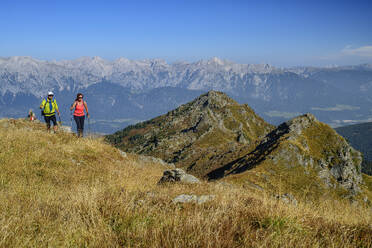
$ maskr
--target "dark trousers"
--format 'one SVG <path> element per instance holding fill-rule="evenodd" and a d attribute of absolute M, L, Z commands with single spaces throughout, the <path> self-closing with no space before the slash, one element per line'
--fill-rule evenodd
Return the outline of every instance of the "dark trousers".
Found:
<path fill-rule="evenodd" d="M 53 122 L 53 126 L 56 126 L 57 125 L 56 116 L 54 115 L 50 116 L 44 116 L 44 119 L 46 123 L 48 128 L 50 128 L 51 124 L 51 122 Z"/>
<path fill-rule="evenodd" d="M 82 132 L 84 128 L 84 124 L 85 116 L 74 116 L 74 119 L 76 123 L 77 129 L 78 130 L 82 130 Z"/>

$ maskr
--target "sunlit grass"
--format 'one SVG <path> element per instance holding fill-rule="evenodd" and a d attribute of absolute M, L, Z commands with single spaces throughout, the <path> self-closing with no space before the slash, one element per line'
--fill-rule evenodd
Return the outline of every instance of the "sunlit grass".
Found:
<path fill-rule="evenodd" d="M 270 193 L 226 184 L 204 182 L 199 185 L 156 185 L 165 167 L 161 165 L 143 161 L 135 155 L 122 156 L 118 150 L 98 139 L 78 139 L 69 133 L 47 134 L 43 125 L 35 124 L 20 120 L 0 120 L 0 247 L 7 247 L 372 247 L 372 213 L 370 207 L 362 204 L 352 205 L 347 201 L 336 201 L 332 199 L 313 202 L 300 201 L 297 206 L 285 204 L 273 198 Z M 216 195 L 214 200 L 204 204 L 173 204 L 171 200 L 179 194 Z"/>

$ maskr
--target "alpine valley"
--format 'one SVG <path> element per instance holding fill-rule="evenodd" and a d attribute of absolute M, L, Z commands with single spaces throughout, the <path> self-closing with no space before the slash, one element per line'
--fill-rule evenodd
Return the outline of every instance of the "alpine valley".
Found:
<path fill-rule="evenodd" d="M 264 120 L 276 125 L 284 121 L 308 112 L 313 113 L 317 119 L 334 127 L 363 122 L 372 121 L 372 64 L 323 68 L 309 67 L 280 68 L 265 64 L 239 64 L 217 58 L 202 60 L 193 63 L 179 62 L 170 64 L 158 59 L 137 61 L 120 58 L 114 61 L 108 61 L 98 57 L 85 57 L 68 61 L 43 61 L 28 57 L 0 58 L 0 117 L 24 117 L 30 108 L 36 109 L 48 90 L 54 91 L 62 112 L 62 120 L 69 123 L 70 119 L 68 109 L 77 92 L 85 93 L 85 99 L 89 104 L 92 117 L 92 126 L 95 132 L 111 133 L 124 127 L 165 113 L 181 105 L 210 90 L 223 91 L 238 102 L 249 104 Z"/>

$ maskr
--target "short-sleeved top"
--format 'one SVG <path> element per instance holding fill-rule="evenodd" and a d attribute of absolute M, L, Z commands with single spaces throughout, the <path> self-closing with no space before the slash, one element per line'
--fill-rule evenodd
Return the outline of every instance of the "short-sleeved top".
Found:
<path fill-rule="evenodd" d="M 84 101 L 81 102 L 81 105 L 77 100 L 76 103 L 75 110 L 73 114 L 75 116 L 84 116 L 85 114 L 84 109 L 85 111 Z"/>

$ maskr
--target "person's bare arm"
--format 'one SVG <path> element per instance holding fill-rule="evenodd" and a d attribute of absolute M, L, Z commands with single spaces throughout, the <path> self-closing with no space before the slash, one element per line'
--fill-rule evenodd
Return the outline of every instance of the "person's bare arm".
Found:
<path fill-rule="evenodd" d="M 76 106 L 76 101 L 75 101 L 70 108 L 70 110 L 73 110 Z"/>
<path fill-rule="evenodd" d="M 87 104 L 84 100 L 84 106 L 87 113 L 87 117 L 90 118 L 90 115 L 88 109 Z"/>
<path fill-rule="evenodd" d="M 59 117 L 60 115 L 60 113 L 58 105 L 56 101 L 55 102 L 55 107 L 58 114 Z"/>

